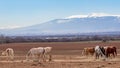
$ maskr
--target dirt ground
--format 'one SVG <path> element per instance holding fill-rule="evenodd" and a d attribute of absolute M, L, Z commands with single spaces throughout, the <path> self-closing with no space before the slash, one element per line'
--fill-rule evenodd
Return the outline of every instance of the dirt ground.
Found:
<path fill-rule="evenodd" d="M 7 57 L 1 56 L 0 57 L 0 68 L 120 68 L 120 41 L 112 41 L 104 43 L 100 41 L 96 41 L 92 42 L 93 41 L 90 41 L 86 42 L 53 42 L 45 43 L 47 42 L 41 43 L 14 43 L 4 44 L 0 44 L 0 55 L 1 53 L 1 52 L 5 50 L 6 48 L 10 48 L 9 47 L 14 49 L 15 53 L 15 57 L 14 61 L 7 60 Z M 94 55 L 92 58 L 92 56 L 86 57 L 81 55 L 83 48 L 88 47 L 93 47 L 97 45 L 104 46 L 116 46 L 117 48 L 117 50 L 118 54 L 116 58 L 110 58 L 105 61 L 101 60 L 103 59 L 101 58 L 97 60 L 94 59 Z M 52 54 L 52 61 L 50 62 L 42 62 L 42 61 L 38 63 L 39 62 L 33 62 L 27 61 L 26 62 L 25 57 L 30 48 L 37 47 L 45 47 L 48 46 L 53 47 L 51 54 Z"/>

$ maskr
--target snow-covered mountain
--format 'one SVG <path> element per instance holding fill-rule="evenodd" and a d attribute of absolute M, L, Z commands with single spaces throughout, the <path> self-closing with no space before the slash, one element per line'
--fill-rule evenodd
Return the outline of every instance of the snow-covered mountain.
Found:
<path fill-rule="evenodd" d="M 1 35 L 2 34 L 9 35 L 47 35 L 51 34 L 49 35 L 56 34 L 66 34 L 79 33 L 83 33 L 98 32 L 114 32 L 118 31 L 119 33 L 120 29 L 120 15 L 113 15 L 97 14 L 94 14 L 90 15 L 83 15 L 71 16 L 64 19 L 57 19 L 49 21 L 44 23 L 31 26 L 20 28 L 12 29 L 8 29 L 0 30 Z"/>

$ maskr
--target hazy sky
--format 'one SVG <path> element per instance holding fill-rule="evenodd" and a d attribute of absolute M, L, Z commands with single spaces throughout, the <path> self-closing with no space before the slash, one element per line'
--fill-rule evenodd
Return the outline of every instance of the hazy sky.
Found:
<path fill-rule="evenodd" d="M 11 27 L 28 26 L 41 23 L 54 19 L 63 18 L 73 15 L 87 14 L 94 13 L 94 12 L 97 13 L 103 13 L 116 14 L 120 14 L 120 0 L 0 0 L 0 28 L 9 27 Z"/>

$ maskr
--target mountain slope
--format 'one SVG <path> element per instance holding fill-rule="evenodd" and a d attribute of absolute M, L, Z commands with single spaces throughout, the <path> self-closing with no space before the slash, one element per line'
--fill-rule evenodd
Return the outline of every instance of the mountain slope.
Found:
<path fill-rule="evenodd" d="M 116 16 L 103 16 L 99 17 L 90 17 L 78 18 L 74 18 L 58 19 L 52 20 L 48 22 L 44 23 L 31 26 L 27 27 L 14 29 L 6 30 L 0 30 L 0 31 L 2 34 L 11 35 L 40 35 L 55 34 L 60 34 L 75 33 L 82 33 L 97 32 L 107 32 L 120 31 L 120 17 Z"/>

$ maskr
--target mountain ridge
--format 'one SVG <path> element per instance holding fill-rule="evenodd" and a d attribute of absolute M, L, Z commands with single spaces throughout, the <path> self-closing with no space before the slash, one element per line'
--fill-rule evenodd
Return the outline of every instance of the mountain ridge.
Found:
<path fill-rule="evenodd" d="M 72 33 L 70 34 L 75 33 L 83 33 L 98 32 L 114 32 L 118 31 L 119 33 L 120 29 L 119 31 L 120 27 L 119 28 L 120 24 L 120 17 L 114 16 L 102 16 L 100 17 L 93 17 L 77 18 L 71 18 L 59 19 L 55 19 L 44 23 L 31 26 L 21 28 L 5 30 L 0 30 L 1 34 L 10 35 L 42 35 L 57 34 L 67 34 Z"/>

